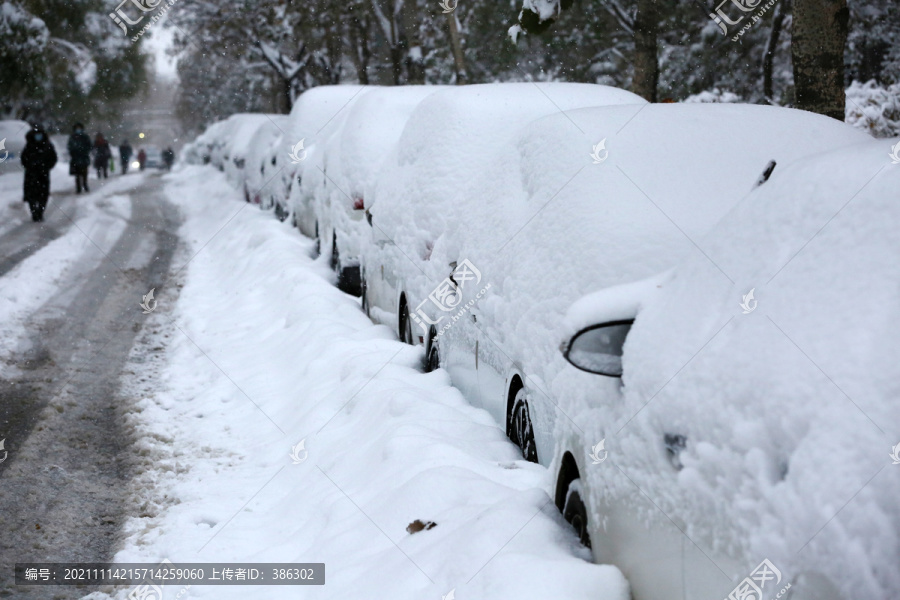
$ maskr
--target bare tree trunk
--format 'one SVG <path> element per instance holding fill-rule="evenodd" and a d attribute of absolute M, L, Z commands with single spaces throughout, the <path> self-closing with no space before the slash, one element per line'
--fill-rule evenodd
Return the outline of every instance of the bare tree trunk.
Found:
<path fill-rule="evenodd" d="M 633 30 L 635 47 L 633 64 L 634 72 L 632 83 L 632 91 L 650 102 L 657 102 L 657 88 L 659 73 L 659 68 L 657 55 L 659 18 L 657 0 L 638 0 Z"/>
<path fill-rule="evenodd" d="M 463 85 L 467 83 L 467 75 L 465 65 L 464 57 L 461 46 L 461 42 L 457 20 L 454 11 L 447 14 L 452 51 L 454 59 L 454 65 L 457 85 Z"/>
<path fill-rule="evenodd" d="M 369 78 L 367 70 L 371 55 L 371 50 L 369 46 L 369 39 L 371 23 L 363 8 L 357 5 L 349 8 L 351 21 L 348 30 L 351 54 L 353 62 L 357 72 L 357 77 L 360 84 L 369 85 Z"/>
<path fill-rule="evenodd" d="M 278 77 L 282 84 L 281 104 L 279 113 L 284 114 L 289 114 L 291 111 L 294 99 L 293 94 L 293 80 L 288 80 L 282 77 Z"/>
<path fill-rule="evenodd" d="M 763 80 L 764 96 L 770 104 L 774 104 L 773 75 L 773 70 L 774 58 L 777 47 L 785 16 L 790 7 L 791 0 L 781 0 L 776 6 L 769 38 L 764 52 L 762 70 Z"/>
<path fill-rule="evenodd" d="M 844 50 L 848 33 L 849 12 L 846 0 L 794 0 L 791 47 L 797 108 L 829 116 L 842 121 L 845 117 Z"/>

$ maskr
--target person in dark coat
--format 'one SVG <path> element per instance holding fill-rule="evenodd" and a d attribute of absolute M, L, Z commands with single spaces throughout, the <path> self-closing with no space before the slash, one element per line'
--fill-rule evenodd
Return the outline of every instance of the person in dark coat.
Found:
<path fill-rule="evenodd" d="M 147 156 L 145 151 L 142 147 L 137 154 L 137 159 L 139 163 L 139 167 L 142 172 L 145 168 Z"/>
<path fill-rule="evenodd" d="M 122 175 L 126 174 L 129 164 L 130 159 L 133 153 L 133 149 L 132 148 L 126 139 L 119 147 L 121 164 L 122 168 Z"/>
<path fill-rule="evenodd" d="M 109 144 L 105 139 L 101 132 L 97 132 L 93 145 L 95 156 L 94 161 L 94 165 L 97 170 L 98 179 L 103 178 L 108 178 L 108 167 L 112 154 Z"/>
<path fill-rule="evenodd" d="M 73 133 L 68 140 L 67 147 L 70 157 L 70 175 L 76 176 L 76 193 L 81 193 L 82 189 L 86 192 L 89 192 L 87 177 L 87 172 L 91 162 L 90 155 L 92 147 L 92 143 L 88 135 L 84 131 L 84 126 L 80 123 L 76 123 L 73 129 Z"/>
<path fill-rule="evenodd" d="M 38 125 L 34 125 L 32 129 L 26 134 L 26 144 L 21 154 L 21 164 L 25 171 L 24 182 L 24 199 L 29 205 L 34 223 L 43 221 L 43 214 L 47 204 L 50 190 L 50 171 L 57 161 L 57 155 L 54 147 L 44 129 Z"/>
<path fill-rule="evenodd" d="M 175 158 L 175 154 L 171 147 L 167 147 L 162 153 L 162 158 L 166 166 L 166 170 L 171 170 L 171 168 Z"/>

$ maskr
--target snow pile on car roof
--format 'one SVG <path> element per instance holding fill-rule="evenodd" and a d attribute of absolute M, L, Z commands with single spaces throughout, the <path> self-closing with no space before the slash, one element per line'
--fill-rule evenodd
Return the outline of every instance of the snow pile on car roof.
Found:
<path fill-rule="evenodd" d="M 479 303 L 484 335 L 533 375 L 550 381 L 564 366 L 557 350 L 567 307 L 586 292 L 649 278 L 699 250 L 693 243 L 751 190 L 770 159 L 785 164 L 806 155 L 867 140 L 866 136 L 837 121 L 797 110 L 744 105 L 622 105 L 558 111 L 591 100 L 588 90 L 582 99 L 568 92 L 541 106 L 502 94 L 492 110 L 477 109 L 451 94 L 439 93 L 425 100 L 409 122 L 398 147 L 396 161 L 381 179 L 374 220 L 408 255 L 406 276 L 421 286 L 412 297 L 422 298 L 447 275 L 447 263 L 469 259 L 493 287 Z M 510 131 L 517 112 L 542 112 L 550 115 Z"/>
<path fill-rule="evenodd" d="M 611 433 L 624 425 L 621 433 L 607 438 L 607 449 L 629 481 L 608 470 L 605 486 L 638 486 L 665 514 L 686 524 L 685 534 L 704 548 L 773 561 L 789 578 L 806 571 L 822 571 L 840 584 L 842 597 L 889 598 L 900 592 L 900 504 L 900 466 L 888 456 L 900 439 L 900 369 L 898 365 L 900 254 L 900 165 L 890 164 L 890 143 L 872 141 L 777 169 L 770 181 L 748 196 L 707 238 L 695 238 L 700 248 L 656 292 L 634 324 L 625 350 L 625 405 L 597 411 Z M 661 452 L 664 433 L 683 434 L 688 442 L 679 457 L 683 470 L 662 473 L 645 468 Z"/>
<path fill-rule="evenodd" d="M 271 172 L 267 178 L 262 162 L 268 158 L 268 151 L 289 126 L 290 117 L 286 115 L 268 115 L 267 122 L 260 122 L 248 141 L 245 157 L 245 164 L 242 175 L 238 172 L 229 173 L 243 182 L 251 193 L 259 193 L 262 188 L 270 183 Z"/>

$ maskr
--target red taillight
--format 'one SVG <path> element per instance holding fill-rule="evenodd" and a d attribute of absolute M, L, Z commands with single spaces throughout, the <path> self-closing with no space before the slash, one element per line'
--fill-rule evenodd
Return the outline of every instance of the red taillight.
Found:
<path fill-rule="evenodd" d="M 355 198 L 353 206 L 354 210 L 364 210 L 365 208 L 364 203 L 364 199 L 362 198 Z"/>

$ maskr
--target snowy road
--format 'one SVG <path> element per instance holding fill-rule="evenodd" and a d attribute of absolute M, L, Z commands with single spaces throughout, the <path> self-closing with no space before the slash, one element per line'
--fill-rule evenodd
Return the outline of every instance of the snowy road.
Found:
<path fill-rule="evenodd" d="M 76 598 L 86 592 L 72 588 L 14 588 L 9 581 L 15 561 L 99 561 L 112 559 L 123 518 L 123 494 L 130 475 L 127 434 L 123 433 L 119 381 L 141 322 L 140 296 L 165 279 L 177 243 L 175 209 L 163 199 L 159 177 L 130 176 L 100 185 L 94 181 L 91 195 L 55 194 L 44 225 L 24 221 L 0 236 L 0 269 L 2 292 L 5 361 L 0 372 L 0 439 L 5 439 L 9 457 L 0 467 L 0 571 L 0 597 L 33 598 Z"/>

